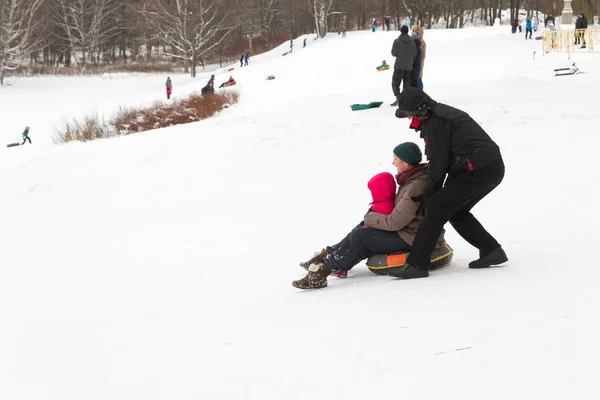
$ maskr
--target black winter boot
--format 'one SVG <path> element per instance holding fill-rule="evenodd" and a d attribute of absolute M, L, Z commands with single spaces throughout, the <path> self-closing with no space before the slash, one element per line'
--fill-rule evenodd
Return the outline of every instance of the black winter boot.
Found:
<path fill-rule="evenodd" d="M 398 105 L 398 100 L 394 101 L 394 102 L 389 105 L 393 107 L 399 106 Z"/>
<path fill-rule="evenodd" d="M 293 286 L 300 289 L 317 289 L 327 287 L 327 277 L 331 274 L 331 270 L 327 265 L 323 263 L 313 264 L 309 265 L 308 273 L 303 279 L 291 282 Z"/>
<path fill-rule="evenodd" d="M 398 278 L 407 279 L 420 278 L 429 276 L 429 272 L 427 268 L 422 268 L 412 264 L 406 264 L 399 269 L 394 268 L 386 273 L 390 276 L 393 276 Z"/>
<path fill-rule="evenodd" d="M 502 264 L 508 261 L 507 255 L 501 247 L 498 247 L 488 254 L 483 257 L 480 253 L 480 258 L 469 263 L 469 268 L 486 268 L 491 266 L 496 265 Z"/>

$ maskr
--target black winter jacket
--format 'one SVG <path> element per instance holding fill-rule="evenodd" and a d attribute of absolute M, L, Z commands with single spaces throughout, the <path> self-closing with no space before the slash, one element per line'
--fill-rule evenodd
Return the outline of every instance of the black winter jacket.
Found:
<path fill-rule="evenodd" d="M 416 45 L 414 41 L 408 34 L 402 33 L 394 42 L 391 52 L 392 56 L 397 58 L 395 59 L 394 69 L 398 70 L 402 70 L 411 71 L 413 66 L 413 62 L 416 55 Z"/>
<path fill-rule="evenodd" d="M 414 111 L 423 105 L 427 106 L 429 110 L 416 130 L 421 132 L 421 136 L 425 141 L 425 151 L 428 161 L 428 181 L 424 191 L 424 198 L 429 197 L 442 188 L 447 175 L 455 176 L 466 171 L 479 169 L 485 167 L 491 162 L 502 158 L 499 148 L 479 124 L 465 112 L 450 106 L 436 102 L 422 91 L 414 88 L 408 88 L 399 95 L 399 107 L 406 111 Z"/>

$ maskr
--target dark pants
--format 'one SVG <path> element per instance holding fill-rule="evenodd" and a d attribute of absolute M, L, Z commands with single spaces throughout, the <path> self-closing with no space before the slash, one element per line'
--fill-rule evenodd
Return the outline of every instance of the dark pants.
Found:
<path fill-rule="evenodd" d="M 400 93 L 400 84 L 403 83 L 403 90 L 410 87 L 411 75 L 411 71 L 395 69 L 393 74 L 392 81 L 392 87 L 395 97 L 398 97 Z"/>
<path fill-rule="evenodd" d="M 397 232 L 392 232 L 371 228 L 365 228 L 361 225 L 357 225 L 340 243 L 326 248 L 329 255 L 324 262 L 333 270 L 349 270 L 363 260 L 373 255 L 383 253 L 408 252 L 411 247 L 399 236 Z"/>
<path fill-rule="evenodd" d="M 532 39 L 532 30 L 530 29 L 526 29 L 526 33 L 525 37 L 527 40 L 528 36 L 529 34 L 529 39 Z"/>
<path fill-rule="evenodd" d="M 424 268 L 428 267 L 430 262 L 430 256 L 443 229 L 445 223 L 449 221 L 459 235 L 473 246 L 479 249 L 481 256 L 486 255 L 501 245 L 489 234 L 470 211 L 476 204 L 500 184 L 504 176 L 505 169 L 503 161 L 499 159 L 480 169 L 473 171 L 464 171 L 453 177 L 449 177 L 444 187 L 432 196 L 426 204 L 425 215 L 416 236 L 410 253 L 407 259 L 407 264 L 412 264 Z"/>
<path fill-rule="evenodd" d="M 30 138 L 27 136 L 28 137 L 24 137 L 23 142 L 22 141 L 21 145 L 25 144 L 26 141 L 29 141 L 30 145 L 32 143 Z"/>

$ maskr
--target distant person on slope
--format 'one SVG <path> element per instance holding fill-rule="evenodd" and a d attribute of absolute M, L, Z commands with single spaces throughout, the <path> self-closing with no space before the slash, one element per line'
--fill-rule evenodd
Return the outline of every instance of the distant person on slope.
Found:
<path fill-rule="evenodd" d="M 166 84 L 165 82 L 166 88 L 167 99 L 170 99 L 170 97 L 172 93 L 172 82 L 170 77 L 167 77 Z"/>
<path fill-rule="evenodd" d="M 533 19 L 533 29 L 536 33 L 539 27 L 539 20 L 537 16 L 534 16 Z"/>
<path fill-rule="evenodd" d="M 240 67 L 243 67 L 244 61 L 244 55 L 243 53 L 240 57 Z"/>
<path fill-rule="evenodd" d="M 244 65 L 247 66 L 249 65 L 249 54 L 247 51 L 244 56 Z"/>
<path fill-rule="evenodd" d="M 420 69 L 416 88 L 417 87 L 422 90 L 424 89 L 423 80 L 422 82 L 424 65 L 426 54 L 426 43 L 423 37 L 424 33 L 423 28 L 415 24 L 412 28 L 413 32 L 418 32 L 421 45 L 421 58 Z"/>
<path fill-rule="evenodd" d="M 531 18 L 527 18 L 526 23 L 526 32 L 525 39 L 528 39 L 528 35 L 529 35 L 529 39 L 532 39 L 532 33 L 533 31 Z"/>
<path fill-rule="evenodd" d="M 419 76 L 421 71 L 422 53 L 420 36 L 418 31 L 414 31 L 416 24 L 413 28 L 413 33 L 410 37 L 414 40 L 416 47 L 416 54 L 413 61 L 413 65 L 411 73 L 411 87 L 419 87 Z"/>
<path fill-rule="evenodd" d="M 397 169 L 396 181 L 399 185 L 395 199 L 394 209 L 388 214 L 380 211 L 388 211 L 384 203 L 375 204 L 364 217 L 363 221 L 354 228 L 342 241 L 335 245 L 326 247 L 320 252 L 307 261 L 299 265 L 308 270 L 308 274 L 302 279 L 291 283 L 296 287 L 302 289 L 315 289 L 327 287 L 327 277 L 332 274 L 342 277 L 347 276 L 347 271 L 363 260 L 375 254 L 386 253 L 405 252 L 410 251 L 414 236 L 421 222 L 421 217 L 417 215 L 418 206 L 412 199 L 423 194 L 426 181 L 426 164 L 421 164 L 422 156 L 421 151 L 416 143 L 406 142 L 395 147 L 393 151 L 393 164 Z M 382 175 L 374 178 L 378 187 L 374 192 L 374 196 L 385 195 L 391 189 L 389 179 Z M 443 244 L 443 235 L 439 235 L 440 244 Z M 373 180 L 370 180 L 370 189 L 373 185 Z M 378 209 L 381 205 L 385 209 Z"/>
<path fill-rule="evenodd" d="M 31 140 L 29 136 L 30 127 L 28 125 L 23 132 L 22 134 L 23 138 L 23 143 L 22 141 L 21 145 L 24 145 L 26 141 L 29 141 L 30 144 L 32 144 Z"/>
<path fill-rule="evenodd" d="M 230 76 L 229 80 L 225 82 L 224 82 L 218 87 L 221 88 L 235 85 L 236 83 L 236 82 L 232 76 Z"/>
<path fill-rule="evenodd" d="M 450 106 L 434 101 L 424 92 L 414 87 L 402 92 L 399 97 L 399 110 L 414 117 L 410 127 L 416 130 L 425 141 L 425 152 L 429 161 L 427 169 L 427 182 L 422 195 L 412 199 L 420 202 L 419 213 L 424 213 L 424 217 L 413 243 L 405 265 L 394 271 L 389 271 L 389 275 L 407 279 L 425 277 L 429 276 L 430 257 L 446 222 L 450 222 L 458 234 L 479 250 L 479 259 L 469 263 L 469 268 L 483 268 L 505 263 L 508 259 L 502 247 L 471 213 L 471 209 L 502 182 L 505 170 L 503 160 L 498 146 L 478 124 L 465 112 Z"/>
<path fill-rule="evenodd" d="M 415 43 L 408 34 L 409 29 L 405 24 L 401 28 L 401 34 L 394 42 L 391 51 L 392 56 L 396 58 L 394 66 L 394 71 L 392 79 L 392 89 L 396 100 L 400 93 L 400 84 L 402 81 L 403 90 L 410 87 L 411 73 L 413 66 L 413 62 L 417 52 L 416 45 Z M 397 106 L 398 102 L 397 100 L 390 105 Z"/>
<path fill-rule="evenodd" d="M 546 28 L 554 28 L 555 26 L 555 18 L 554 18 L 552 13 L 549 13 L 545 19 L 544 22 Z M 551 27 L 550 25 L 551 23 Z"/>
<path fill-rule="evenodd" d="M 205 86 L 201 89 L 201 93 L 202 95 L 207 94 L 214 94 L 214 80 L 215 76 L 213 75 L 211 75 L 211 77 Z"/>

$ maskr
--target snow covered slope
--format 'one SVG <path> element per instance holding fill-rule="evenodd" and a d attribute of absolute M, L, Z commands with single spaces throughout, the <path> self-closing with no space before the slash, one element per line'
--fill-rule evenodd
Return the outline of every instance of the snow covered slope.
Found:
<path fill-rule="evenodd" d="M 24 125 L 31 125 L 34 144 L 0 151 L 0 398 L 9 400 L 374 399 L 599 399 L 597 322 L 600 276 L 595 253 L 598 241 L 599 167 L 598 56 L 577 55 L 575 60 L 584 74 L 554 79 L 552 69 L 569 65 L 565 55 L 542 55 L 540 42 L 506 34 L 504 28 L 426 31 L 428 51 L 424 74 L 425 89 L 433 98 L 468 111 L 500 145 L 508 168 L 503 184 L 473 211 L 502 243 L 511 261 L 503 268 L 475 271 L 466 266 L 478 254 L 448 227 L 447 239 L 456 251 L 453 264 L 425 279 L 404 281 L 375 276 L 359 264 L 346 280 L 331 279 L 325 290 L 301 292 L 289 284 L 305 274 L 297 264 L 325 245 L 335 243 L 361 218 L 371 201 L 366 181 L 377 172 L 392 171 L 392 148 L 407 139 L 422 144 L 405 120 L 395 119 L 390 84 L 392 71 L 376 72 L 381 60 L 393 61 L 389 53 L 395 33 L 350 32 L 345 40 L 334 34 L 303 49 L 299 39 L 293 54 L 281 58 L 281 48 L 235 73 L 241 102 L 209 120 L 115 139 L 52 146 L 52 125 L 94 109 L 108 116 L 121 104 L 137 104 L 163 98 L 164 76 L 20 79 L 0 90 L 3 142 L 18 140 Z M 172 77 L 176 95 L 200 89 L 209 73 L 194 80 L 181 76 Z M 379 109 L 351 113 L 349 104 L 385 101 Z"/>

